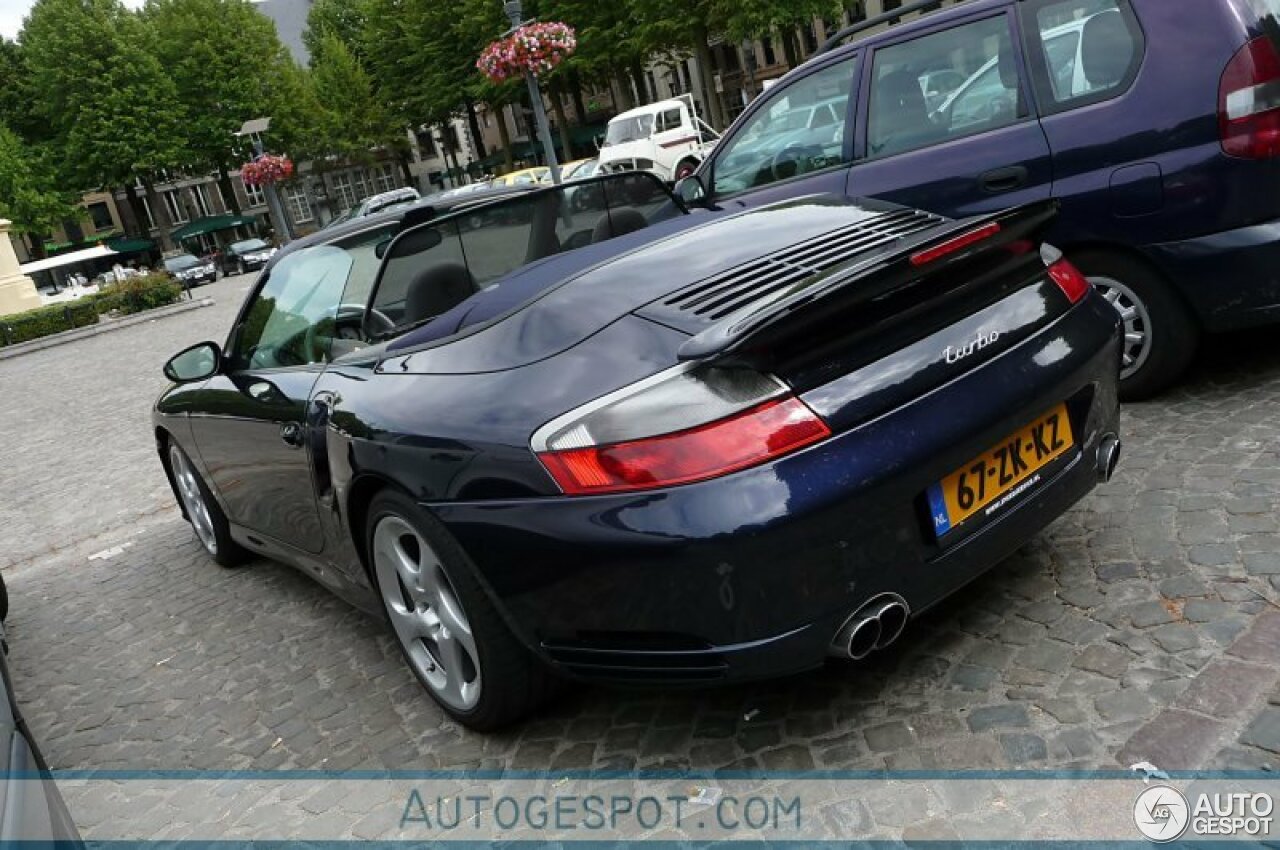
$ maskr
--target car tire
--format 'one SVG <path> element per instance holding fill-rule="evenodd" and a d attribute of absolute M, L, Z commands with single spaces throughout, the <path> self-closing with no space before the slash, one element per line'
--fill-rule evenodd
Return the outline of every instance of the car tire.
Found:
<path fill-rule="evenodd" d="M 7 590 L 7 586 L 2 576 L 0 576 L 0 621 L 6 621 L 9 610 L 9 598 Z"/>
<path fill-rule="evenodd" d="M 678 164 L 674 173 L 674 181 L 677 182 L 690 176 L 697 170 L 698 162 L 687 160 Z"/>
<path fill-rule="evenodd" d="M 198 540 L 209 556 L 221 566 L 230 568 L 242 565 L 250 558 L 250 553 L 232 539 L 228 520 L 187 455 L 175 441 L 169 439 L 167 449 L 170 469 L 179 500 Z"/>
<path fill-rule="evenodd" d="M 1167 388 L 1185 372 L 1195 354 L 1200 338 L 1200 328 L 1190 311 L 1168 282 L 1140 261 L 1126 256 L 1096 252 L 1082 252 L 1071 257 L 1072 261 L 1103 296 L 1121 312 L 1125 336 L 1119 393 L 1121 401 L 1130 402 L 1150 398 Z"/>
<path fill-rule="evenodd" d="M 427 692 L 448 716 L 474 731 L 492 731 L 531 714 L 553 694 L 558 681 L 544 663 L 517 640 L 482 587 L 470 559 L 443 526 L 408 497 L 398 491 L 384 490 L 375 496 L 368 509 L 366 549 L 375 585 L 388 625 L 410 669 Z"/>

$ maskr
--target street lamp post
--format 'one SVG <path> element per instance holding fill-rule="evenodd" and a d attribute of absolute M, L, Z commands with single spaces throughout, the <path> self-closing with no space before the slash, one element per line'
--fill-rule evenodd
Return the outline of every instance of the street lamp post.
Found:
<path fill-rule="evenodd" d="M 277 192 L 274 183 L 266 183 L 263 188 L 273 226 L 278 234 L 288 240 L 293 239 L 293 233 Z M 234 134 L 238 137 L 248 137 L 251 141 L 256 159 L 265 154 L 265 148 L 261 136 L 269 127 L 271 118 L 252 119 L 244 123 L 240 131 Z"/>
<path fill-rule="evenodd" d="M 548 120 L 543 103 L 537 78 L 532 72 L 525 72 L 525 78 L 534 114 L 537 131 L 552 178 L 553 182 L 558 185 L 562 182 L 560 168 L 555 152 Z M 513 33 L 523 25 L 522 14 L 522 0 L 505 0 L 504 10 L 511 24 L 509 33 Z"/>

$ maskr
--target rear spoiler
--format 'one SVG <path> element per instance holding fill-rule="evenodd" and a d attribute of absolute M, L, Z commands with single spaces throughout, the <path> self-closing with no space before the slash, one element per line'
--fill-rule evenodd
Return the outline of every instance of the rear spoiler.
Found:
<path fill-rule="evenodd" d="M 982 254 L 1020 242 L 1032 242 L 1038 247 L 1041 236 L 1059 212 L 1057 200 L 1037 201 L 995 214 L 948 222 L 921 235 L 908 238 L 897 246 L 874 254 L 840 272 L 820 279 L 807 288 L 787 292 L 776 298 L 746 306 L 684 342 L 676 352 L 681 361 L 732 359 L 749 351 L 766 350 L 781 339 L 803 336 L 807 329 L 829 319 L 834 313 L 855 310 Z"/>

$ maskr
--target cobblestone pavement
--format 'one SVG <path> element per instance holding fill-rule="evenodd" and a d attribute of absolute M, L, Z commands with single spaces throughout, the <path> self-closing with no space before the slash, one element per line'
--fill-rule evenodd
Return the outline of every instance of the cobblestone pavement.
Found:
<path fill-rule="evenodd" d="M 0 361 L 0 398 L 4 409 L 0 421 L 0 443 L 5 449 L 0 476 L 0 568 L 30 560 L 157 513 L 171 502 L 168 486 L 156 463 L 152 443 L 145 439 L 150 408 L 166 384 L 160 368 L 165 360 L 182 348 L 205 339 L 223 340 L 252 276 L 228 277 L 193 291 L 196 296 L 213 298 L 216 305 Z"/>
<path fill-rule="evenodd" d="M 263 561 L 232 572 L 210 564 L 171 506 L 145 427 L 145 410 L 160 382 L 158 361 L 184 343 L 223 333 L 232 304 L 218 307 L 0 364 L 0 392 L 14 410 L 4 416 L 4 444 L 24 447 L 15 467 L 0 467 L 2 492 L 26 496 L 0 513 L 12 601 L 9 635 L 17 696 L 50 761 L 58 768 L 663 768 L 870 769 L 1113 768 L 1147 760 L 1163 768 L 1271 768 L 1280 754 L 1280 356 L 1265 333 L 1214 340 L 1186 385 L 1158 401 L 1127 407 L 1123 425 L 1126 449 L 1119 475 L 1003 565 L 913 625 L 897 645 L 859 665 L 841 665 L 783 682 L 702 692 L 572 689 L 538 718 L 499 735 L 475 736 L 446 721 L 412 680 L 379 622 L 351 609 L 288 568 Z M 74 546 L 33 560 L 77 533 Z"/>

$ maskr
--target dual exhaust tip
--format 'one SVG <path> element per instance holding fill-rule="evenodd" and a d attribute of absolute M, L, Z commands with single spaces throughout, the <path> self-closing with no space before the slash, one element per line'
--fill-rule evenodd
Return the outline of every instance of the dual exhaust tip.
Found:
<path fill-rule="evenodd" d="M 830 655 L 855 661 L 864 659 L 873 652 L 884 649 L 896 641 L 904 631 L 910 615 L 910 609 L 903 598 L 894 593 L 885 593 L 875 597 L 854 612 L 835 634 L 828 649 Z M 1104 483 L 1111 481 L 1117 468 L 1121 452 L 1121 442 L 1115 434 L 1107 434 L 1101 440 L 1097 449 L 1096 468 L 1099 482 Z"/>
<path fill-rule="evenodd" d="M 911 612 L 905 601 L 897 594 L 887 593 L 875 597 L 850 616 L 836 633 L 829 647 L 829 655 L 857 661 L 865 658 L 875 651 L 884 649 L 897 640 L 904 630 Z"/>

